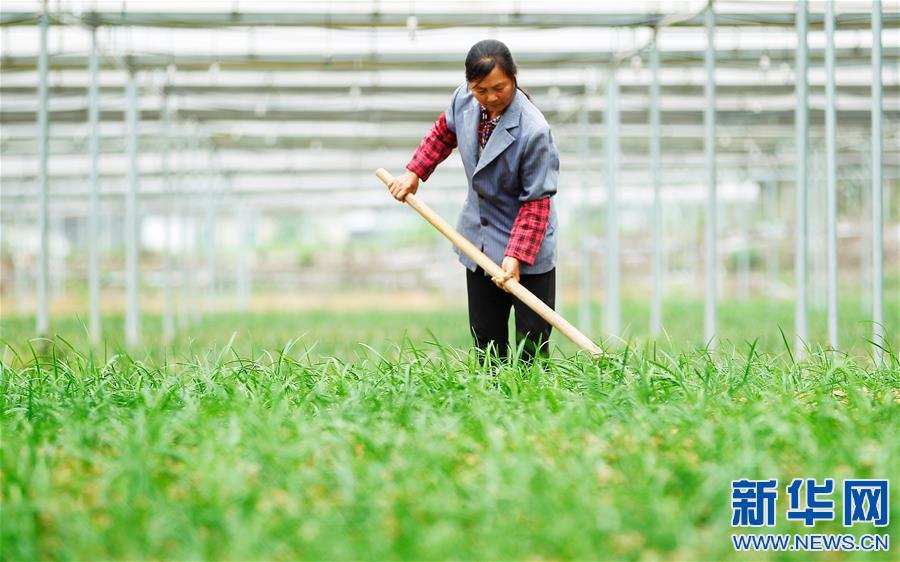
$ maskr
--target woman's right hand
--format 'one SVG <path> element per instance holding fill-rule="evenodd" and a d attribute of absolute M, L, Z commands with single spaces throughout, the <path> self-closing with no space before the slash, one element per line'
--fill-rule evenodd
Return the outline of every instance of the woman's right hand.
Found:
<path fill-rule="evenodd" d="M 419 183 L 419 178 L 417 174 L 408 170 L 403 174 L 395 178 L 388 187 L 392 196 L 400 202 L 404 201 L 407 194 L 416 194 Z"/>

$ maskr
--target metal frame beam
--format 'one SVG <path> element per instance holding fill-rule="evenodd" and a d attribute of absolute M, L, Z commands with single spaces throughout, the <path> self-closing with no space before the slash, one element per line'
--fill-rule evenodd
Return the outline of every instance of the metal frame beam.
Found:
<path fill-rule="evenodd" d="M 871 88 L 872 108 L 871 128 L 872 176 L 871 194 L 872 214 L 872 306 L 873 340 L 876 344 L 873 350 L 874 357 L 877 364 L 881 364 L 884 356 L 882 348 L 878 346 L 883 343 L 885 338 L 884 317 L 884 286 L 883 268 L 884 254 L 883 231 L 884 216 L 883 205 L 883 147 L 882 124 L 883 119 L 882 84 L 882 51 L 881 46 L 882 24 L 882 11 L 881 0 L 874 0 L 872 12 L 871 25 L 873 37 L 873 46 L 871 50 L 872 82 Z"/>
<path fill-rule="evenodd" d="M 807 180 L 808 164 L 808 98 L 807 90 L 808 80 L 807 65 L 808 53 L 807 39 L 808 31 L 807 4 L 806 0 L 797 0 L 798 17 L 797 22 L 797 39 L 795 92 L 796 90 L 795 131 L 796 169 L 795 175 L 796 215 L 795 262 L 794 268 L 795 280 L 795 353 L 799 356 L 804 353 L 805 345 L 809 338 L 808 331 L 807 277 L 808 269 L 808 184 Z"/>
<path fill-rule="evenodd" d="M 97 35 L 97 28 L 91 28 L 91 52 L 89 70 L 91 78 L 89 89 L 89 130 L 90 189 L 89 250 L 89 322 L 91 339 L 96 344 L 100 342 L 102 337 L 100 279 L 99 218 L 99 187 L 100 183 L 99 168 L 99 84 L 100 80 L 99 73 Z"/>
<path fill-rule="evenodd" d="M 618 197 L 619 138 L 619 107 L 617 74 L 619 69 L 612 67 L 607 75 L 606 90 L 606 112 L 604 123 L 606 130 L 607 184 L 607 230 L 606 251 L 607 265 L 605 307 L 605 333 L 610 336 L 619 336 L 621 329 L 620 294 L 620 281 L 619 231 L 617 214 Z"/>
<path fill-rule="evenodd" d="M 652 210 L 652 272 L 653 282 L 651 300 L 650 330 L 652 336 L 659 336 L 663 330 L 662 303 L 663 248 L 662 233 L 664 227 L 661 197 L 662 176 L 661 171 L 661 128 L 660 115 L 659 52 L 656 35 L 654 37 L 650 53 L 651 78 L 650 91 L 650 110 L 649 114 L 650 128 L 649 153 L 654 197 Z"/>
<path fill-rule="evenodd" d="M 224 11 L 220 12 L 184 12 L 127 10 L 115 11 L 63 12 L 54 15 L 54 23 L 90 25 L 209 29 L 252 26 L 263 27 L 311 27 L 340 29 L 349 28 L 408 28 L 410 16 L 415 17 L 416 29 L 423 30 L 459 27 L 491 27 L 495 28 L 534 27 L 546 28 L 563 27 L 654 27 L 666 22 L 672 16 L 661 12 L 601 13 L 590 11 L 529 12 L 518 9 L 511 13 L 507 10 L 479 9 L 475 14 L 469 9 L 438 11 L 385 9 L 374 2 L 369 4 L 361 3 L 355 11 L 302 11 L 302 3 L 295 12 Z M 794 13 L 771 9 L 767 11 L 724 11 L 718 18 L 718 26 L 745 26 L 789 27 L 794 25 Z M 40 13 L 25 10 L 0 13 L 0 26 L 31 25 L 37 22 Z M 839 20 L 840 26 L 850 29 L 863 29 L 869 26 L 870 13 L 865 11 L 842 12 Z M 681 27 L 702 27 L 704 23 L 703 14 L 685 14 L 667 25 Z M 885 27 L 900 27 L 900 13 L 890 11 L 885 18 Z M 822 13 L 812 13 L 809 24 L 815 28 L 823 27 Z"/>
<path fill-rule="evenodd" d="M 139 266 L 141 234 L 140 218 L 138 205 L 139 201 L 138 136 L 139 120 L 136 71 L 130 70 L 126 93 L 128 104 L 127 120 L 128 126 L 128 189 L 126 193 L 125 237 L 126 243 L 126 315 L 125 330 L 127 347 L 134 348 L 140 343 L 141 333 L 140 327 L 139 276 Z"/>
<path fill-rule="evenodd" d="M 706 81 L 704 87 L 705 108 L 704 113 L 705 134 L 704 149 L 706 168 L 707 201 L 705 222 L 706 270 L 704 319 L 704 338 L 707 345 L 713 350 L 716 346 L 716 312 L 718 267 L 717 250 L 717 202 L 716 133 L 715 40 L 716 18 L 712 1 L 710 1 L 705 12 L 705 26 L 707 38 L 707 47 L 705 58 Z"/>
<path fill-rule="evenodd" d="M 48 296 L 49 274 L 49 178 L 48 163 L 49 153 L 48 68 L 48 32 L 49 18 L 47 0 L 44 0 L 40 21 L 39 86 L 39 109 L 37 118 L 39 141 L 39 209 L 39 224 L 40 250 L 37 285 L 37 299 L 36 332 L 38 336 L 45 337 L 49 335 L 49 309 Z"/>
<path fill-rule="evenodd" d="M 835 3 L 829 0 L 826 4 L 826 110 L 825 114 L 826 132 L 825 144 L 826 148 L 826 241 L 828 342 L 833 349 L 839 349 L 837 251 L 837 157 L 835 71 L 835 45 L 834 41 L 835 21 Z"/>
<path fill-rule="evenodd" d="M 168 69 L 172 64 L 180 71 L 207 71 L 215 64 L 219 72 L 304 71 L 318 70 L 339 71 L 408 70 L 415 65 L 430 70 L 461 70 L 460 54 L 456 52 L 436 52 L 420 51 L 405 53 L 385 53 L 358 52 L 330 54 L 304 53 L 228 54 L 212 53 L 145 53 L 128 55 L 128 64 L 136 70 Z M 516 63 L 520 69 L 554 69 L 605 64 L 619 53 L 615 50 L 593 50 L 589 51 L 558 51 L 536 52 L 523 51 L 516 54 Z M 760 57 L 767 56 L 772 64 L 793 61 L 793 49 L 726 49 L 716 52 L 718 68 L 758 68 Z M 660 52 L 661 64 L 683 68 L 703 68 L 704 50 L 665 50 Z M 83 69 L 87 66 L 87 57 L 79 53 L 61 53 L 54 56 L 50 69 L 56 71 L 62 70 Z M 38 57 L 25 55 L 3 57 L 3 73 L 34 71 L 38 64 Z M 854 47 L 836 49 L 836 57 L 842 65 L 860 65 L 869 63 L 870 56 L 867 49 Z M 892 60 L 900 59 L 900 47 L 883 48 L 883 55 Z M 121 61 L 109 58 L 100 62 L 104 69 L 121 69 Z M 824 61 L 821 49 L 811 52 L 811 64 L 818 65 Z"/>

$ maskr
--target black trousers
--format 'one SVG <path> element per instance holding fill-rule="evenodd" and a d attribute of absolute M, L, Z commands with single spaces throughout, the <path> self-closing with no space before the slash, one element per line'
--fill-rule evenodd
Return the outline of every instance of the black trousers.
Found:
<path fill-rule="evenodd" d="M 524 338 L 523 359 L 530 360 L 539 354 L 543 356 L 548 355 L 551 326 L 536 313 L 512 295 L 496 286 L 479 266 L 475 271 L 466 270 L 467 276 L 468 308 L 470 327 L 477 347 L 484 352 L 493 347 L 493 353 L 502 358 L 507 358 L 509 341 L 508 328 L 510 309 L 515 308 L 516 347 Z M 555 269 L 544 274 L 520 275 L 520 283 L 553 309 L 555 305 Z"/>

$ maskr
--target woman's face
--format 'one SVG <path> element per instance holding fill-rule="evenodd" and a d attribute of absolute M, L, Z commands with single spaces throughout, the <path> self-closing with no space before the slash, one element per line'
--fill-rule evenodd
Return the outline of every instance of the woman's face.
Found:
<path fill-rule="evenodd" d="M 490 73 L 478 82 L 470 82 L 469 87 L 478 102 L 492 114 L 495 115 L 503 112 L 511 102 L 516 92 L 515 82 L 497 64 Z"/>

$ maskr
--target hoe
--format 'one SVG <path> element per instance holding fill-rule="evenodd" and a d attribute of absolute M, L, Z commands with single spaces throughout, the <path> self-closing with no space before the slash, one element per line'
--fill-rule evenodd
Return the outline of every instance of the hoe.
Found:
<path fill-rule="evenodd" d="M 580 348 L 596 358 L 604 356 L 605 352 L 564 318 L 513 278 L 504 283 L 503 287 L 562 333 Z M 503 269 L 465 238 L 453 227 L 413 194 L 408 194 L 403 201 L 416 210 L 419 214 L 490 275 L 496 278 L 502 278 L 504 274 Z M 374 173 L 387 186 L 395 179 L 386 169 L 380 168 Z"/>

